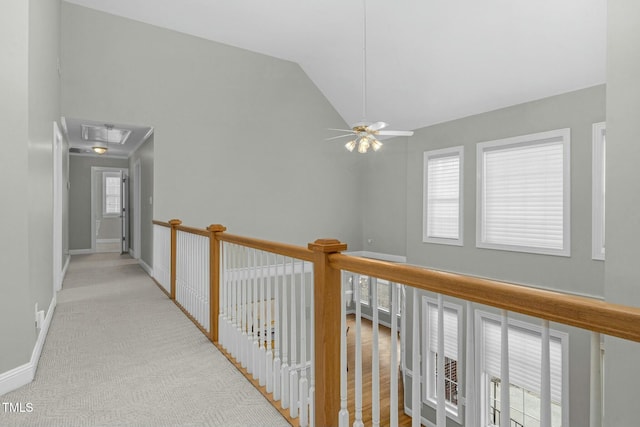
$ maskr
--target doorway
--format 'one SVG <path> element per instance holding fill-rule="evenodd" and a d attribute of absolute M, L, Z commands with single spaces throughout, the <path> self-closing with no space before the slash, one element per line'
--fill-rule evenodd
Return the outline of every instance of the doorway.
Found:
<path fill-rule="evenodd" d="M 129 245 L 129 222 L 128 189 L 129 181 L 127 168 L 92 167 L 91 180 L 91 220 L 92 251 L 97 252 L 108 252 L 127 253 Z"/>
<path fill-rule="evenodd" d="M 62 288 L 63 272 L 63 200 L 63 165 L 62 161 L 63 157 L 63 137 L 58 123 L 54 121 L 53 124 L 53 288 L 55 293 Z"/>

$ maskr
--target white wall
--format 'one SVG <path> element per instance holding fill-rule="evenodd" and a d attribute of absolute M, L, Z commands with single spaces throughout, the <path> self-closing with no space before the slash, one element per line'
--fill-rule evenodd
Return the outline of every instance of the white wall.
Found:
<path fill-rule="evenodd" d="M 212 223 L 223 223 L 231 232 L 304 245 L 320 237 L 336 237 L 350 244 L 351 249 L 358 250 L 362 240 L 359 198 L 359 179 L 363 160 L 354 153 L 346 153 L 341 143 L 323 141 L 331 134 L 326 128 L 346 126 L 344 122 L 297 64 L 65 3 L 63 7 L 63 87 L 62 108 L 65 116 L 125 123 L 143 123 L 154 127 L 154 218 L 160 220 L 179 218 L 187 225 L 205 227 Z"/>

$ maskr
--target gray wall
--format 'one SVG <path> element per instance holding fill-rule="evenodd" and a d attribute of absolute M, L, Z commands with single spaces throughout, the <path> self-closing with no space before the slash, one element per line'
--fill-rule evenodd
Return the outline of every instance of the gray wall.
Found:
<path fill-rule="evenodd" d="M 91 167 L 100 167 L 128 168 L 128 160 L 119 158 L 99 157 L 83 156 L 71 155 L 69 162 L 69 180 L 70 184 L 69 197 L 69 250 L 76 250 L 91 249 Z"/>
<path fill-rule="evenodd" d="M 407 172 L 407 152 L 408 146 L 407 137 L 398 137 L 383 141 L 384 145 L 380 152 L 366 156 L 366 164 L 361 181 L 363 215 L 362 219 L 363 231 L 363 250 L 380 253 L 406 256 L 406 234 L 407 196 L 406 192 Z"/>
<path fill-rule="evenodd" d="M 634 0 L 608 1 L 607 100 L 606 258 L 605 278 L 607 301 L 640 307 L 640 271 L 637 266 L 640 255 L 640 193 L 638 185 L 638 166 L 640 162 L 640 54 L 640 3 Z M 640 417 L 637 401 L 637 384 L 640 377 L 640 344 L 624 342 L 618 339 L 606 338 L 605 362 L 605 408 L 606 426 L 626 426 L 637 425 Z"/>
<path fill-rule="evenodd" d="M 141 228 L 140 233 L 140 248 L 133 248 L 139 258 L 141 258 L 148 266 L 152 266 L 153 258 L 153 227 L 152 222 L 153 218 L 154 174 L 154 135 L 151 135 L 140 148 L 133 153 L 129 160 L 129 177 L 134 178 L 135 166 L 136 162 L 140 161 L 141 170 L 140 221 Z M 133 245 L 133 238 L 135 231 L 135 225 L 133 222 L 133 213 L 135 206 L 131 202 L 130 207 L 131 228 L 130 226 L 130 241 Z M 134 190 L 135 182 L 130 179 L 130 194 L 132 197 Z"/>
<path fill-rule="evenodd" d="M 56 65 L 59 48 L 59 1 L 31 0 L 9 0 L 3 2 L 0 20 L 0 49 L 5 56 L 0 72 L 3 100 L 0 106 L 1 121 L 0 127 L 3 137 L 3 154 L 0 158 L 0 167 L 5 175 L 11 178 L 11 185 L 4 189 L 4 200 L 11 209 L 5 210 L 1 227 L 3 237 L 0 242 L 0 267 L 4 275 L 0 286 L 0 340 L 2 347 L 0 354 L 0 374 L 29 362 L 36 338 L 34 323 L 34 306 L 37 302 L 40 309 L 48 309 L 53 294 L 52 235 L 52 139 L 53 121 L 59 119 L 59 82 Z"/>
<path fill-rule="evenodd" d="M 407 146 L 406 187 L 406 252 L 408 263 L 454 272 L 599 297 L 604 297 L 604 262 L 591 260 L 591 174 L 592 124 L 605 120 L 605 86 L 598 86 L 420 129 L 410 138 Z M 482 249 L 475 248 L 476 144 L 480 142 L 562 128 L 571 127 L 571 258 Z M 464 144 L 464 247 L 422 243 L 423 152 L 430 150 L 450 147 Z M 589 377 L 589 360 L 583 356 L 589 352 L 589 333 L 559 325 L 551 327 L 571 334 L 569 353 L 570 399 L 570 425 L 588 425 L 588 406 L 581 403 L 588 401 Z M 435 422 L 435 411 L 423 404 L 423 416 Z M 408 319 L 412 317 L 413 292 L 407 292 Z M 399 169 L 400 163 L 397 159 L 388 158 L 389 168 Z M 405 383 L 406 397 L 410 403 L 411 379 Z M 533 324 L 539 323 L 536 319 L 514 315 L 512 316 Z M 476 307 L 491 312 L 497 312 L 489 307 Z M 364 237 L 374 232 L 364 229 Z M 411 343 L 408 343 L 407 354 L 411 354 Z M 411 335 L 411 324 L 406 333 Z M 400 185 L 394 191 L 402 192 Z M 460 305 L 464 306 L 464 302 L 456 301 Z M 448 425 L 456 425 L 449 420 Z"/>
<path fill-rule="evenodd" d="M 604 262 L 591 260 L 591 175 L 592 123 L 605 121 L 605 86 L 598 86 L 420 129 L 410 139 L 408 147 L 407 180 L 407 257 L 409 263 L 460 273 L 602 297 L 604 296 Z M 571 257 L 550 256 L 475 248 L 476 221 L 476 143 L 555 129 L 571 127 Z M 423 163 L 423 151 L 464 144 L 464 247 L 422 243 Z"/>
<path fill-rule="evenodd" d="M 143 123 L 154 127 L 154 219 L 181 218 L 185 224 L 201 227 L 214 223 L 224 223 L 231 232 L 304 245 L 320 237 L 336 237 L 350 244 L 350 249 L 359 250 L 362 241 L 361 208 L 358 204 L 360 171 L 364 161 L 358 155 L 345 153 L 342 144 L 323 140 L 331 134 L 326 128 L 346 126 L 344 122 L 297 64 L 285 61 L 65 3 L 62 10 L 63 82 L 62 110 L 64 115 L 124 123 Z"/>

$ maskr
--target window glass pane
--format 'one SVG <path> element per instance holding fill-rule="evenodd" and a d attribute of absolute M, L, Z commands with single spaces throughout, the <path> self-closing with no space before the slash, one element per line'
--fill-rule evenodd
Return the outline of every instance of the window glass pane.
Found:
<path fill-rule="evenodd" d="M 360 292 L 360 299 L 361 303 L 368 305 L 370 304 L 369 301 L 370 300 L 369 293 L 369 277 L 367 276 L 360 276 L 359 280 Z"/>
<path fill-rule="evenodd" d="M 428 160 L 427 185 L 427 233 L 428 237 L 434 237 L 455 239 L 459 238 L 459 158 L 456 153 L 455 155 L 446 157 L 432 158 Z"/>
<path fill-rule="evenodd" d="M 378 308 L 385 311 L 390 311 L 391 307 L 390 296 L 390 287 L 389 282 L 379 279 L 377 281 L 378 304 Z"/>

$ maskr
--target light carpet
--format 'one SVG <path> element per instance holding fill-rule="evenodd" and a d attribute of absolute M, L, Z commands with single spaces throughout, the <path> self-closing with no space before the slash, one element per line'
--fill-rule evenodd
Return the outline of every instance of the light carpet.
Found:
<path fill-rule="evenodd" d="M 29 413 L 5 413 L 0 406 L 0 426 L 63 426 L 67 427 L 114 426 L 289 426 L 287 422 L 212 344 L 196 327 L 158 288 L 133 259 L 117 254 L 75 255 L 71 261 L 63 289 L 58 294 L 58 303 L 40 361 L 35 380 L 22 388 L 0 397 L 1 402 L 31 404 L 33 411 Z"/>

